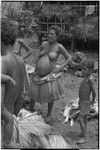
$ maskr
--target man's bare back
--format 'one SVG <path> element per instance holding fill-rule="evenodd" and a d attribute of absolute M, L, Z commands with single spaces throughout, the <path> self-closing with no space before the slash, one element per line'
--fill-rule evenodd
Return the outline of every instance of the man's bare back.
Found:
<path fill-rule="evenodd" d="M 5 87 L 5 91 L 4 104 L 5 106 L 10 112 L 15 114 L 16 116 L 19 111 L 22 105 L 21 95 L 23 91 L 25 78 L 25 72 L 26 74 L 25 69 L 24 63 L 23 61 L 20 57 L 13 53 L 10 53 L 4 56 L 2 56 L 2 73 L 8 75 L 13 78 L 16 82 L 16 86 L 14 87 L 10 84 L 6 84 Z"/>

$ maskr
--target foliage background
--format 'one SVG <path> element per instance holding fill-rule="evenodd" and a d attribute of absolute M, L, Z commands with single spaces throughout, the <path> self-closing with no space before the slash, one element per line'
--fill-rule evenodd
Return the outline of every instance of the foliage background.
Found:
<path fill-rule="evenodd" d="M 18 22 L 19 24 L 19 35 L 22 36 L 26 35 L 28 31 L 30 26 L 34 21 L 38 24 L 39 28 L 36 30 L 42 30 L 41 25 L 41 19 L 51 19 L 54 17 L 58 18 L 61 21 L 63 21 L 69 25 L 70 29 L 70 32 L 62 31 L 62 36 L 60 37 L 64 40 L 71 40 L 71 41 L 75 38 L 85 40 L 86 42 L 86 39 L 93 40 L 98 40 L 99 38 L 99 18 L 98 11 L 94 12 L 94 14 L 90 14 L 86 16 L 85 15 L 86 6 L 88 6 L 88 3 L 83 3 L 81 11 L 80 10 L 80 5 L 77 3 L 78 2 L 69 4 L 65 2 L 44 2 L 38 1 L 36 2 L 32 1 L 28 1 L 24 2 L 2 2 L 1 7 L 2 17 L 6 17 L 13 20 Z M 99 8 L 99 4 L 98 2 L 98 6 Z"/>

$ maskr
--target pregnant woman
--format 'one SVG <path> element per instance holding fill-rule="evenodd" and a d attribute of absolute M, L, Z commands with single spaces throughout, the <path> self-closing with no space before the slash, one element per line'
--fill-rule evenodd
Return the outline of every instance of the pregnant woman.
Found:
<path fill-rule="evenodd" d="M 47 121 L 51 120 L 51 114 L 53 106 L 55 100 L 58 100 L 61 93 L 61 90 L 60 85 L 58 81 L 59 75 L 58 73 L 62 67 L 66 65 L 71 59 L 70 55 L 69 54 L 63 46 L 63 45 L 57 42 L 57 40 L 60 35 L 60 28 L 57 26 L 51 26 L 49 29 L 47 39 L 48 37 L 48 41 L 46 41 L 41 44 L 41 48 L 38 60 L 36 64 L 35 73 L 31 81 L 31 99 L 32 103 L 31 108 L 31 112 L 34 107 L 34 103 L 37 102 L 42 103 L 47 102 L 48 104 L 48 110 L 46 118 Z M 58 57 L 61 53 L 66 59 L 67 60 L 63 66 L 57 71 L 57 70 L 56 66 Z"/>

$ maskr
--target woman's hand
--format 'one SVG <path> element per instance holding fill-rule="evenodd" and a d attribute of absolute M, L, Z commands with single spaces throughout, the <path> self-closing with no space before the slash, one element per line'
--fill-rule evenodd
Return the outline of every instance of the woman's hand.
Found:
<path fill-rule="evenodd" d="M 22 39 L 18 39 L 20 40 L 17 40 L 20 46 L 21 47 L 22 47 L 27 51 L 31 51 L 31 49 Z"/>
<path fill-rule="evenodd" d="M 22 39 L 18 39 L 17 41 L 21 47 L 21 44 L 22 46 L 23 40 Z"/>
<path fill-rule="evenodd" d="M 16 82 L 14 79 L 10 78 L 10 80 L 11 84 L 15 87 L 17 83 Z"/>
<path fill-rule="evenodd" d="M 92 108 L 93 107 L 95 103 L 96 102 L 92 100 L 91 103 Z"/>
<path fill-rule="evenodd" d="M 16 81 L 11 77 L 10 76 L 5 74 L 1 74 L 1 82 L 4 83 L 11 83 L 14 87 L 16 85 Z"/>

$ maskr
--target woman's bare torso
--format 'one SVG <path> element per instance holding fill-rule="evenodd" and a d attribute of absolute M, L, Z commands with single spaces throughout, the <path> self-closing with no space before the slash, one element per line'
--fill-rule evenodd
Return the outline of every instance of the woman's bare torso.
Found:
<path fill-rule="evenodd" d="M 44 76 L 51 72 L 53 68 L 54 68 L 57 61 L 57 60 L 59 53 L 59 44 L 57 43 L 53 45 L 50 46 L 49 43 L 45 43 L 44 46 L 42 49 L 41 53 L 40 54 L 41 58 L 40 56 L 40 58 L 37 63 L 36 68 L 38 75 L 41 75 L 39 76 L 43 75 Z M 46 45 L 45 44 L 48 44 L 48 46 Z M 41 55 L 43 53 L 42 57 Z"/>

